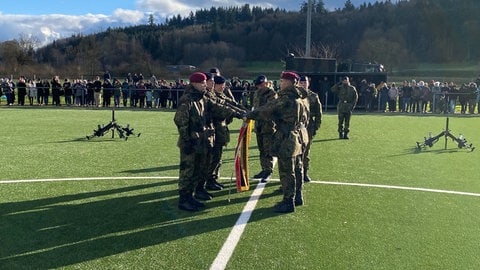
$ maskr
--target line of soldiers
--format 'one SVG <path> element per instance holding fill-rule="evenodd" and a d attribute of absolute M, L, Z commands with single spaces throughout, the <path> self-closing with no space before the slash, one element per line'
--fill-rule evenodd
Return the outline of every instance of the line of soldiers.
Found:
<path fill-rule="evenodd" d="M 294 72 L 284 72 L 281 76 L 280 89 L 278 93 L 273 90 L 265 75 L 261 75 L 255 80 L 256 90 L 254 101 L 254 110 L 248 112 L 232 98 L 225 95 L 225 78 L 217 74 L 211 78 L 210 73 L 195 72 L 190 77 L 190 83 L 180 101 L 174 120 L 179 132 L 178 145 L 180 149 L 179 210 L 200 211 L 205 205 L 201 200 L 210 200 L 213 196 L 206 190 L 219 190 L 224 187 L 218 181 L 223 149 L 229 140 L 228 126 L 233 117 L 245 119 L 255 119 L 255 130 L 259 147 L 262 170 L 260 177 L 265 183 L 273 172 L 274 158 L 278 158 L 279 170 L 283 200 L 274 206 L 274 211 L 283 213 L 294 212 L 295 206 L 304 205 L 303 183 L 311 180 L 308 175 L 309 163 L 309 153 L 312 140 L 321 124 L 322 116 L 321 105 L 317 94 L 309 90 L 308 77 L 301 78 Z"/>
<path fill-rule="evenodd" d="M 186 86 L 184 94 L 180 98 L 178 107 L 174 117 L 174 121 L 179 133 L 178 146 L 180 150 L 180 167 L 178 188 L 179 192 L 178 208 L 187 211 L 199 211 L 206 205 L 201 201 L 211 200 L 213 195 L 206 190 L 220 190 L 224 186 L 217 181 L 222 157 L 223 148 L 229 141 L 229 134 L 228 125 L 234 117 L 241 119 L 245 116 L 246 110 L 233 100 L 223 93 L 225 86 L 225 79 L 219 74 L 196 72 L 189 76 L 190 83 Z"/>

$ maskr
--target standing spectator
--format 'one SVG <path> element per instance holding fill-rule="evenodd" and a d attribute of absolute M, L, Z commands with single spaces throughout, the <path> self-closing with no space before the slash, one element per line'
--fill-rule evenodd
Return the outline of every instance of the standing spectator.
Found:
<path fill-rule="evenodd" d="M 123 107 L 127 107 L 128 99 L 130 94 L 129 93 L 129 84 L 128 79 L 125 79 L 122 84 L 121 87 L 122 97 L 122 101 Z"/>
<path fill-rule="evenodd" d="M 139 80 L 136 87 L 137 89 L 136 93 L 137 91 L 138 104 L 139 108 L 145 108 L 146 89 L 146 87 L 143 80 Z"/>
<path fill-rule="evenodd" d="M 380 86 L 381 87 L 379 91 L 379 110 L 382 112 L 386 112 L 387 110 L 387 105 L 389 98 L 389 91 L 390 87 L 386 82 L 382 82 Z"/>
<path fill-rule="evenodd" d="M 415 80 L 412 80 L 412 95 L 411 99 L 412 105 L 412 113 L 417 113 L 421 112 L 420 105 L 422 93 L 422 91 L 418 84 L 417 84 Z"/>
<path fill-rule="evenodd" d="M 37 104 L 39 105 L 43 105 L 44 103 L 43 91 L 44 92 L 42 81 L 39 79 L 38 78 L 35 82 L 35 87 L 37 90 Z"/>
<path fill-rule="evenodd" d="M 145 96 L 146 108 L 152 108 L 153 94 L 153 85 L 151 81 L 147 80 L 146 84 L 145 82 L 145 87 L 146 91 L 145 92 Z"/>
<path fill-rule="evenodd" d="M 113 89 L 114 105 L 115 107 L 119 107 L 120 103 L 121 93 L 121 85 L 120 81 L 115 78 L 113 80 Z"/>
<path fill-rule="evenodd" d="M 468 87 L 468 108 L 469 114 L 474 114 L 475 109 L 477 102 L 477 87 L 476 83 L 472 82 L 471 82 Z"/>
<path fill-rule="evenodd" d="M 428 106 L 432 98 L 431 90 L 428 85 L 428 83 L 423 82 L 425 81 L 421 81 L 419 82 L 419 86 L 421 93 L 421 98 L 420 96 L 421 104 L 421 112 L 426 114 Z"/>
<path fill-rule="evenodd" d="M 27 87 L 26 80 L 24 76 L 20 76 L 20 77 L 17 84 L 18 105 L 23 106 L 25 105 L 25 97 L 27 94 Z"/>
<path fill-rule="evenodd" d="M 65 103 L 67 106 L 71 106 L 72 105 L 72 101 L 73 91 L 71 82 L 67 79 L 65 79 L 63 84 L 63 88 L 65 96 Z"/>
<path fill-rule="evenodd" d="M 37 99 L 37 94 L 38 94 L 35 82 L 34 81 L 30 79 L 27 84 L 27 93 L 29 101 L 30 106 L 33 106 L 34 100 L 36 101 Z"/>
<path fill-rule="evenodd" d="M 332 92 L 338 95 L 339 101 L 337 106 L 338 118 L 338 127 L 339 139 L 349 139 L 348 133 L 350 132 L 350 119 L 353 111 L 356 105 L 358 99 L 358 95 L 355 87 L 350 84 L 348 77 L 343 77 L 342 82 L 333 86 L 332 88 Z"/>
<path fill-rule="evenodd" d="M 60 80 L 58 76 L 54 76 L 51 82 L 52 92 L 52 101 L 53 105 L 57 106 L 61 106 L 60 95 L 61 97 L 62 86 L 60 82 Z"/>
<path fill-rule="evenodd" d="M 43 97 L 44 105 L 48 105 L 49 103 L 50 89 L 51 87 L 50 82 L 46 79 L 44 79 L 42 84 L 43 92 Z"/>
<path fill-rule="evenodd" d="M 130 107 L 137 107 L 138 99 L 137 87 L 137 83 L 133 82 L 131 83 L 129 83 L 130 101 Z M 133 78 L 134 78 L 134 82 L 137 75 L 135 74 Z"/>
<path fill-rule="evenodd" d="M 413 89 L 412 88 L 409 82 L 405 80 L 403 83 L 402 89 L 403 95 L 403 111 L 401 112 L 407 112 L 411 111 L 411 98 Z"/>
<path fill-rule="evenodd" d="M 110 80 L 108 79 L 104 81 L 103 85 L 102 83 L 103 92 L 103 96 L 102 94 L 103 99 L 102 104 L 103 107 L 110 107 L 111 103 L 111 98 L 113 93 L 113 89 L 114 87 Z"/>
<path fill-rule="evenodd" d="M 376 91 L 375 83 L 370 83 L 367 88 L 364 92 L 365 112 L 372 112 L 373 106 L 373 101 L 374 101 L 377 94 L 377 89 Z"/>
<path fill-rule="evenodd" d="M 97 76 L 92 86 L 93 88 L 94 100 L 95 106 L 100 107 L 101 105 L 100 100 L 101 102 L 101 98 L 102 82 L 100 81 L 100 77 Z"/>
<path fill-rule="evenodd" d="M 13 82 L 10 80 L 11 79 L 5 78 L 2 84 L 2 86 L 3 92 L 6 97 L 8 106 L 13 106 L 14 104 L 15 99 L 14 90 L 14 86 Z"/>
<path fill-rule="evenodd" d="M 86 85 L 86 92 L 87 90 L 86 99 L 86 105 L 88 106 L 92 106 L 96 105 L 95 102 L 95 86 L 92 80 L 90 79 L 88 79 Z"/>
<path fill-rule="evenodd" d="M 395 112 L 396 110 L 397 99 L 399 94 L 398 92 L 398 88 L 396 87 L 395 83 L 392 83 L 390 88 L 388 90 L 388 111 L 391 112 Z"/>
<path fill-rule="evenodd" d="M 86 85 L 79 79 L 78 79 L 74 81 L 74 84 L 72 88 L 73 93 L 75 97 L 75 104 L 79 107 L 80 107 L 84 105 L 86 90 Z"/>

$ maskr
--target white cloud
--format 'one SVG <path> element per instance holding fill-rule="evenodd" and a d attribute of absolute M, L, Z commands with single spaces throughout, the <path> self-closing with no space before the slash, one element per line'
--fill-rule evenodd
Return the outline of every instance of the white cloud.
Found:
<path fill-rule="evenodd" d="M 43 46 L 56 39 L 68 37 L 75 34 L 89 34 L 95 32 L 102 31 L 109 27 L 119 27 L 139 24 L 146 19 L 145 13 L 138 11 L 132 10 L 116 9 L 112 16 L 97 14 L 73 15 L 54 14 L 46 15 L 12 15 L 0 14 L 0 27 L 2 30 L 0 33 L 0 42 L 7 40 L 16 39 L 21 35 L 36 37 Z"/>
<path fill-rule="evenodd" d="M 190 1 L 193 3 L 183 3 L 186 1 L 168 0 L 138 0 L 137 3 L 138 7 L 142 10 L 159 14 L 163 17 L 170 17 L 171 15 L 175 15 L 179 14 L 183 16 L 187 16 L 190 12 L 190 11 L 195 10 L 200 8 L 195 1 Z"/>

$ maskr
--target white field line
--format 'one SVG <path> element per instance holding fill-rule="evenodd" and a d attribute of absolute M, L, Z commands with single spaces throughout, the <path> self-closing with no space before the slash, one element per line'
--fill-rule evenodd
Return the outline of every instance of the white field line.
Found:
<path fill-rule="evenodd" d="M 249 200 L 242 211 L 240 216 L 231 231 L 227 239 L 220 250 L 210 268 L 212 270 L 220 270 L 225 269 L 226 266 L 235 249 L 246 226 L 265 187 L 265 183 L 260 183 L 256 187 L 251 196 Z"/>

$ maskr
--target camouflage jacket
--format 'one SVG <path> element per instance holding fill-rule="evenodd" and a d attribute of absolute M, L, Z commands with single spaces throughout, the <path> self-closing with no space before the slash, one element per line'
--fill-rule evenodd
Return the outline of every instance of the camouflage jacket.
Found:
<path fill-rule="evenodd" d="M 309 117 L 307 125 L 307 129 L 310 137 L 316 136 L 315 135 L 317 130 L 320 128 L 322 120 L 322 105 L 318 96 L 314 91 L 308 90 L 308 94 L 307 97 L 309 104 Z"/>
<path fill-rule="evenodd" d="M 214 130 L 208 124 L 209 121 L 208 116 L 215 115 L 226 118 L 234 116 L 238 118 L 242 118 L 242 115 L 236 111 L 206 95 L 206 92 L 202 92 L 188 85 L 184 93 L 180 98 L 178 107 L 174 117 L 174 121 L 177 127 L 179 135 L 178 146 L 181 147 L 187 144 L 203 147 L 204 146 L 213 146 L 214 135 Z"/>
<path fill-rule="evenodd" d="M 257 89 L 254 93 L 254 98 L 253 102 L 254 108 L 258 108 L 277 98 L 277 93 L 271 88 L 265 87 Z M 259 120 L 255 121 L 255 129 L 254 129 L 257 134 L 272 134 L 275 130 L 275 123 L 270 119 L 265 120 Z"/>
<path fill-rule="evenodd" d="M 300 90 L 297 88 L 292 86 L 279 91 L 277 99 L 272 100 L 266 104 L 255 109 L 247 114 L 247 118 L 257 120 L 273 120 L 276 126 L 276 129 L 273 135 L 272 155 L 285 158 L 296 156 L 302 154 L 302 139 L 300 131 L 301 127 L 306 123 L 302 123 L 302 117 L 307 109 L 302 100 Z"/>

